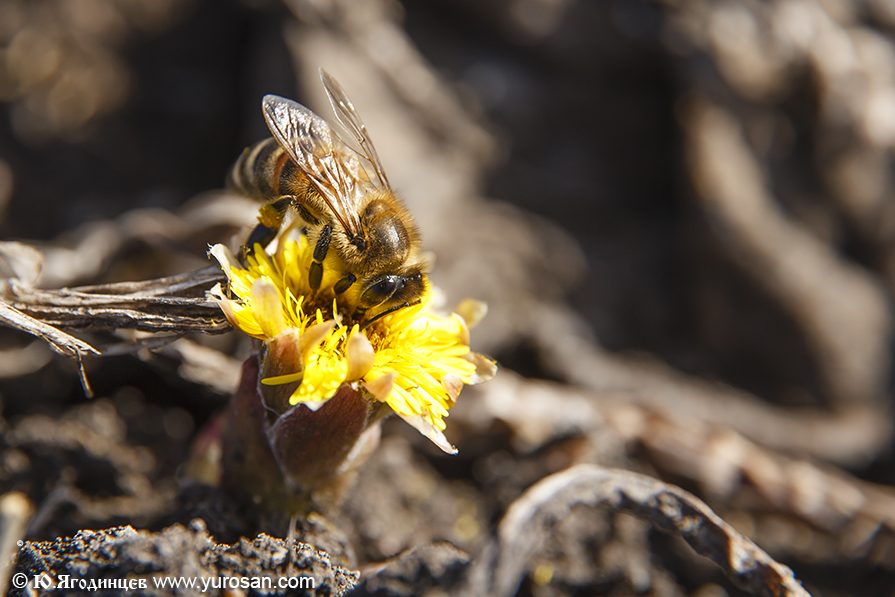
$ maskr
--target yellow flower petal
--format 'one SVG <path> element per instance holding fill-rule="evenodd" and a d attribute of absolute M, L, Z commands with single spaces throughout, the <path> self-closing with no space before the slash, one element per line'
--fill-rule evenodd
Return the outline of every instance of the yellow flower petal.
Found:
<path fill-rule="evenodd" d="M 487 303 L 473 299 L 467 298 L 460 302 L 455 310 L 456 314 L 463 318 L 469 329 L 476 327 L 481 320 L 487 315 L 488 309 Z"/>
<path fill-rule="evenodd" d="M 346 351 L 346 358 L 348 366 L 346 377 L 349 380 L 355 380 L 364 377 L 372 368 L 375 363 L 375 350 L 366 335 L 359 330 L 359 326 L 355 325 L 347 342 Z"/>
<path fill-rule="evenodd" d="M 313 325 L 304 331 L 299 342 L 299 349 L 303 357 L 307 359 L 312 351 L 316 349 L 320 343 L 324 341 L 331 333 L 336 326 L 336 322 L 331 320 L 326 322 Z"/>
<path fill-rule="evenodd" d="M 381 402 L 386 402 L 392 392 L 397 375 L 393 372 L 381 376 L 370 381 L 364 384 L 364 388 L 375 398 Z"/>
<path fill-rule="evenodd" d="M 451 444 L 447 440 L 442 431 L 436 428 L 428 421 L 423 417 L 416 415 L 404 415 L 399 413 L 399 416 L 406 422 L 418 430 L 423 435 L 432 441 L 432 442 L 446 453 L 452 455 L 457 454 L 458 450 Z"/>
<path fill-rule="evenodd" d="M 254 281 L 251 288 L 251 300 L 255 319 L 266 337 L 271 338 L 275 337 L 288 328 L 283 313 L 283 307 L 280 295 L 275 285 L 266 279 L 261 278 Z"/>

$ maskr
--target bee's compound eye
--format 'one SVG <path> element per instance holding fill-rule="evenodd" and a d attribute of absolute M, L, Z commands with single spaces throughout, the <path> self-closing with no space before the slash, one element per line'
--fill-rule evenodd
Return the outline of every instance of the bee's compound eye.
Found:
<path fill-rule="evenodd" d="M 401 282 L 401 277 L 393 275 L 387 275 L 379 279 L 364 291 L 361 298 L 361 302 L 366 306 L 371 306 L 378 305 L 392 296 Z"/>

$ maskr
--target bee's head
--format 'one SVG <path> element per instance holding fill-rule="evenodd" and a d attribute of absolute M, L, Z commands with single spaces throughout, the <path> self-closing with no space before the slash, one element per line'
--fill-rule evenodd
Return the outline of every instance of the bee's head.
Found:
<path fill-rule="evenodd" d="M 371 277 L 362 290 L 360 297 L 360 307 L 365 310 L 380 306 L 386 311 L 418 302 L 425 289 L 425 277 L 418 268 L 404 274 L 384 274 Z"/>

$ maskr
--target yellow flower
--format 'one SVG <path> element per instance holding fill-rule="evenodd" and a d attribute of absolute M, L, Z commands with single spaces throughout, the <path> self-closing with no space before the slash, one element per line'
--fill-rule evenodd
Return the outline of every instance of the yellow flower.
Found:
<path fill-rule="evenodd" d="M 303 234 L 296 239 L 282 234 L 275 252 L 269 255 L 258 245 L 243 267 L 223 245 L 215 245 L 210 252 L 219 261 L 229 280 L 226 292 L 218 285 L 210 291 L 232 325 L 247 334 L 268 343 L 286 333 L 298 338 L 300 365 L 286 374 L 262 379 L 261 384 L 276 385 L 300 382 L 289 398 L 290 405 L 302 404 L 317 411 L 344 383 L 361 390 L 369 399 L 384 402 L 397 414 L 448 453 L 457 452 L 443 436 L 444 420 L 464 384 L 478 383 L 493 375 L 494 364 L 469 350 L 467 322 L 458 314 L 439 314 L 435 308 L 434 293 L 428 285 L 418 304 L 401 309 L 365 325 L 352 319 L 347 305 L 340 305 L 331 288 L 339 276 L 339 263 L 329 256 L 324 264 L 325 276 L 320 289 L 312 291 L 307 281 L 313 250 Z"/>

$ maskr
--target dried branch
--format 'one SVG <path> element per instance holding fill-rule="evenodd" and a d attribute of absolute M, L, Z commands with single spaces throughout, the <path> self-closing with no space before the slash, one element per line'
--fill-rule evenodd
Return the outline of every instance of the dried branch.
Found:
<path fill-rule="evenodd" d="M 231 329 L 217 305 L 206 299 L 204 293 L 212 284 L 225 281 L 224 275 L 218 268 L 205 268 L 195 272 L 151 280 L 48 290 L 38 289 L 14 279 L 7 280 L 5 286 L 7 299 L 0 303 L 0 315 L 8 313 L 4 319 L 8 324 L 53 342 L 62 343 L 71 337 L 59 330 L 64 329 L 114 330 L 123 329 L 180 334 L 191 332 L 222 333 Z M 81 354 L 100 354 L 97 350 L 79 340 L 73 339 Z M 75 352 L 66 349 L 63 354 L 76 357 Z"/>
<path fill-rule="evenodd" d="M 740 504 L 735 509 L 750 519 L 783 514 L 788 519 L 804 521 L 806 530 L 817 533 L 818 541 L 828 538 L 826 551 L 817 546 L 815 559 L 829 560 L 831 554 L 846 558 L 865 557 L 883 537 L 895 535 L 895 491 L 890 487 L 868 482 L 833 467 L 824 466 L 802 458 L 794 458 L 755 443 L 733 429 L 687 411 L 673 414 L 621 400 L 617 393 L 603 394 L 589 392 L 551 382 L 526 380 L 504 369 L 500 376 L 487 385 L 474 389 L 468 406 L 455 412 L 455 422 L 480 433 L 492 427 L 494 420 L 500 420 L 514 432 L 513 443 L 518 451 L 529 454 L 563 438 L 584 437 L 617 453 L 648 460 L 650 465 L 667 474 L 689 479 L 720 504 Z M 785 418 L 779 422 L 800 434 L 802 426 L 814 427 L 807 412 L 808 421 L 797 421 L 794 412 L 792 420 Z M 777 543 L 775 548 L 796 555 L 801 549 L 790 542 Z M 855 422 L 855 432 L 867 423 Z"/>
<path fill-rule="evenodd" d="M 66 356 L 78 358 L 89 355 L 99 355 L 99 351 L 87 343 L 20 311 L 2 299 L 0 299 L 0 320 L 7 325 L 43 339 L 48 342 L 55 351 Z"/>
<path fill-rule="evenodd" d="M 584 505 L 594 507 L 605 504 L 614 510 L 628 512 L 684 539 L 698 552 L 721 566 L 731 580 L 744 589 L 765 597 L 810 597 L 789 568 L 778 563 L 748 539 L 739 534 L 696 497 L 681 489 L 630 471 L 602 468 L 592 465 L 579 465 L 541 480 L 511 505 L 497 531 L 497 536 L 469 569 L 466 595 L 492 595 L 508 597 L 516 593 L 528 563 L 539 548 L 550 529 L 565 518 L 573 507 Z"/>
<path fill-rule="evenodd" d="M 121 308 L 85 307 L 80 308 L 31 306 L 26 304 L 15 304 L 32 317 L 52 326 L 66 329 L 105 330 L 133 329 L 145 332 L 185 333 L 196 332 L 213 334 L 229 332 L 231 328 L 224 317 L 214 312 L 211 306 L 202 305 L 201 309 L 185 309 L 175 300 L 162 299 L 154 304 L 152 310 L 148 307 L 128 309 Z"/>
<path fill-rule="evenodd" d="M 219 267 L 213 266 L 193 272 L 149 280 L 85 286 L 55 290 L 41 290 L 13 279 L 9 281 L 10 291 L 19 299 L 30 304 L 46 304 L 58 306 L 80 306 L 103 305 L 120 303 L 131 304 L 135 301 L 151 302 L 155 298 L 160 297 L 164 300 L 171 300 L 170 295 L 177 295 L 193 289 L 202 296 L 204 288 L 227 279 Z M 206 300 L 188 299 L 199 304 L 209 304 Z"/>
<path fill-rule="evenodd" d="M 709 494 L 728 503 L 737 503 L 733 497 L 748 483 L 757 494 L 744 502 L 752 505 L 749 510 L 762 514 L 776 510 L 799 518 L 838 537 L 841 556 L 852 557 L 859 546 L 866 547 L 872 543 L 873 534 L 883 529 L 895 535 L 895 491 L 890 487 L 869 483 L 840 470 L 772 452 L 727 429 L 672 420 L 646 411 L 634 412 L 628 407 L 614 407 L 604 403 L 603 410 L 610 425 L 622 435 L 624 440 L 645 448 L 645 455 L 654 466 L 672 475 L 681 475 L 696 482 Z M 862 534 L 858 529 L 873 529 Z M 855 535 L 862 535 L 855 542 Z"/>
<path fill-rule="evenodd" d="M 56 352 L 78 359 L 80 380 L 87 396 L 93 396 L 83 366 L 83 357 L 127 353 L 118 344 L 109 350 L 102 350 L 63 331 L 68 330 L 112 331 L 125 330 L 182 335 L 189 332 L 222 333 L 232 329 L 217 305 L 205 297 L 205 292 L 211 285 L 225 280 L 224 274 L 217 268 L 211 267 L 189 273 L 151 280 L 48 290 L 42 290 L 34 287 L 41 274 L 44 258 L 40 251 L 25 244 L 0 242 L 0 255 L 11 276 L 0 283 L 0 322 L 47 341 Z M 29 367 L 24 367 L 19 373 L 32 371 L 46 363 L 46 359 L 35 359 Z M 146 346 L 136 343 L 128 350 L 135 351 Z M 164 345 L 176 338 L 161 338 Z"/>

